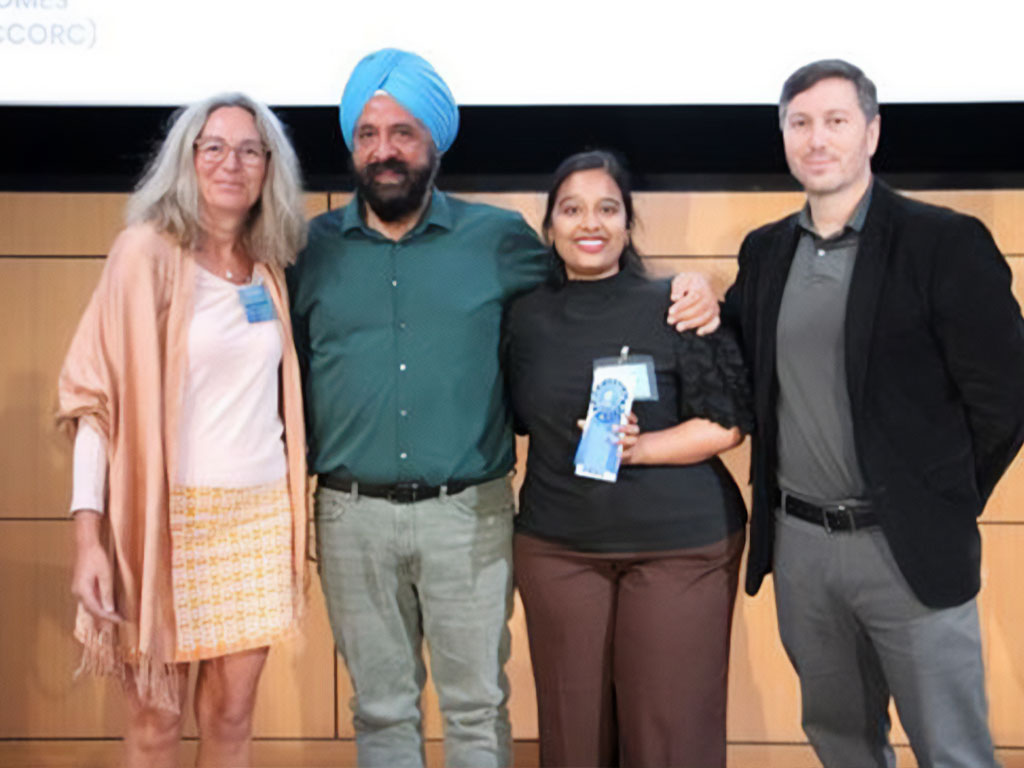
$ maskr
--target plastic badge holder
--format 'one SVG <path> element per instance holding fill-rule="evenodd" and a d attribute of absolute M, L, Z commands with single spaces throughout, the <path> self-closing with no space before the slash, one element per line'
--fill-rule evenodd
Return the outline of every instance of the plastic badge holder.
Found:
<path fill-rule="evenodd" d="M 654 358 L 649 355 L 631 355 L 629 346 L 623 346 L 618 356 L 595 359 L 593 365 L 595 379 L 617 375 L 615 370 L 608 370 L 617 368 L 624 369 L 627 375 L 632 376 L 635 382 L 633 402 L 657 401 L 659 397 L 656 380 Z"/>
<path fill-rule="evenodd" d="M 264 322 L 276 319 L 275 310 L 265 285 L 261 283 L 238 287 L 239 298 L 245 310 L 248 323 Z"/>

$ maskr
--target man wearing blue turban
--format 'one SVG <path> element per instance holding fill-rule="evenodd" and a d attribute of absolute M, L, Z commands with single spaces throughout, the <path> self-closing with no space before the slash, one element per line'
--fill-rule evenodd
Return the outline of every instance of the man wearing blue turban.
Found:
<path fill-rule="evenodd" d="M 446 152 L 455 140 L 459 124 L 458 107 L 448 87 L 429 63 L 416 54 L 393 49 L 383 49 L 365 57 L 354 70 L 344 90 L 339 110 L 340 121 L 345 142 L 350 150 L 354 149 L 353 138 L 355 126 L 367 102 L 378 92 L 386 93 L 425 125 L 440 153 Z"/>
<path fill-rule="evenodd" d="M 318 476 L 316 515 L 320 570 L 332 628 L 354 685 L 353 713 L 360 766 L 423 766 L 420 697 L 426 674 L 421 648 L 425 638 L 445 726 L 446 765 L 479 768 L 511 764 L 511 741 L 504 667 L 509 655 L 508 621 L 512 607 L 511 556 L 513 501 L 509 485 L 515 450 L 498 351 L 503 306 L 513 297 L 537 285 L 548 272 L 548 252 L 518 213 L 452 198 L 433 187 L 441 154 L 451 146 L 458 130 L 458 108 L 447 86 L 428 62 L 412 53 L 387 48 L 368 55 L 354 69 L 341 97 L 340 122 L 355 176 L 356 194 L 348 204 L 312 221 L 308 245 L 288 275 L 295 339 L 304 378 L 309 466 Z M 687 315 L 697 319 L 714 306 L 713 298 Z"/>
<path fill-rule="evenodd" d="M 445 726 L 446 763 L 451 766 L 503 766 L 512 763 L 505 666 L 509 653 L 508 620 L 512 606 L 511 555 L 513 502 L 508 479 L 515 456 L 497 353 L 503 304 L 537 284 L 547 272 L 547 252 L 520 214 L 453 198 L 432 187 L 441 154 L 453 144 L 458 128 L 458 109 L 450 90 L 428 62 L 412 53 L 387 48 L 368 55 L 355 67 L 343 92 L 339 118 L 355 176 L 356 193 L 350 203 L 311 222 L 309 243 L 289 277 L 296 340 L 304 373 L 310 468 L 319 475 L 316 514 L 321 576 L 334 635 L 354 685 L 353 713 L 360 766 L 423 766 L 420 696 L 426 673 L 420 646 L 425 638 Z"/>

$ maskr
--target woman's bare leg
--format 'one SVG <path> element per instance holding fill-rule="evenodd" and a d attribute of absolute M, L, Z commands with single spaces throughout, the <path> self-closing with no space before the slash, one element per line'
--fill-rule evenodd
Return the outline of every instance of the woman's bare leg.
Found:
<path fill-rule="evenodd" d="M 258 684 L 269 648 L 264 647 L 201 661 L 195 696 L 195 712 L 200 736 L 197 765 L 221 768 L 249 766 L 250 762 L 252 719 Z"/>
<path fill-rule="evenodd" d="M 125 688 L 128 702 L 128 722 L 124 741 L 125 765 L 129 768 L 177 768 L 183 720 L 183 714 L 156 708 L 140 701 L 134 682 L 130 677 Z M 187 695 L 188 664 L 181 664 L 177 666 L 179 690 L 179 701 L 184 702 Z"/>

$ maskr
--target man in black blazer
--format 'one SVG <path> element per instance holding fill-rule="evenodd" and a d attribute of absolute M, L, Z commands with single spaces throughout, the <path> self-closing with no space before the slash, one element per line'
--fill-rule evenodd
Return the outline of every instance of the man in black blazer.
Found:
<path fill-rule="evenodd" d="M 749 233 L 740 250 L 738 276 L 723 305 L 723 321 L 738 327 L 753 376 L 758 426 L 751 457 L 754 498 L 746 589 L 754 595 L 768 571 L 774 574 L 780 636 L 801 681 L 804 731 L 827 768 L 896 765 L 888 737 L 887 707 L 892 694 L 920 766 L 993 766 L 976 603 L 981 551 L 977 519 L 996 483 L 1024 441 L 1024 323 L 1011 291 L 1011 272 L 986 228 L 974 218 L 902 197 L 871 175 L 870 161 L 879 139 L 880 121 L 874 85 L 856 66 L 830 59 L 805 66 L 787 79 L 780 102 L 781 127 L 789 168 L 808 193 L 803 211 Z"/>

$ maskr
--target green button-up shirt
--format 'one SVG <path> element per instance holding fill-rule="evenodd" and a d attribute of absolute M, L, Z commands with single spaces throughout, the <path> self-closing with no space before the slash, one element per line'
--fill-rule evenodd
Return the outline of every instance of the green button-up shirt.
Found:
<path fill-rule="evenodd" d="M 479 480 L 504 475 L 514 463 L 514 448 L 498 352 L 502 312 L 507 300 L 541 282 L 548 268 L 548 253 L 519 213 L 459 200 L 434 190 L 429 208 L 416 227 L 395 243 L 367 227 L 355 198 L 346 207 L 318 216 L 311 224 L 308 245 L 288 274 L 295 340 L 303 373 L 310 471 L 340 474 L 368 484 L 418 481 L 437 486 L 448 480 Z"/>

